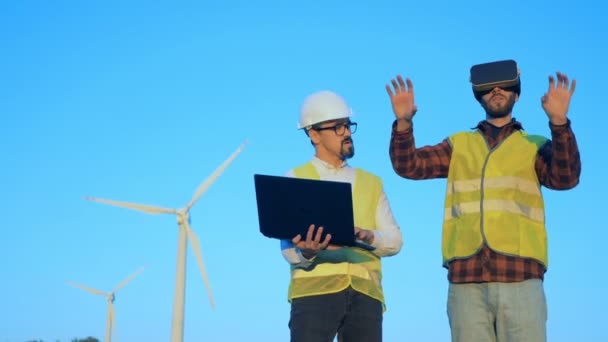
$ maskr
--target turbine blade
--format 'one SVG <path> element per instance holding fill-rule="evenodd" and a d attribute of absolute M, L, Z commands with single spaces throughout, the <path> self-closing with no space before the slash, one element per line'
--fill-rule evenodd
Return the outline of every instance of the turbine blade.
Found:
<path fill-rule="evenodd" d="M 91 197 L 86 197 L 83 199 L 87 200 L 105 204 L 126 208 L 135 210 L 142 211 L 149 214 L 175 214 L 177 210 L 172 209 L 147 205 L 128 202 L 118 201 L 106 199 Z"/>
<path fill-rule="evenodd" d="M 70 281 L 66 281 L 66 283 L 75 287 L 77 287 L 85 291 L 98 295 L 102 295 L 106 296 L 107 294 L 108 293 L 91 288 L 88 287 L 81 284 L 75 283 Z"/>
<path fill-rule="evenodd" d="M 186 210 L 190 209 L 202 195 L 209 187 L 221 174 L 228 166 L 237 156 L 244 148 L 248 144 L 248 140 L 247 140 L 234 152 L 199 186 L 191 200 L 186 207 Z"/>
<path fill-rule="evenodd" d="M 136 277 L 137 275 L 143 271 L 145 267 L 142 267 L 139 269 L 121 282 L 112 292 L 115 293 Z"/>
<path fill-rule="evenodd" d="M 188 239 L 189 240 L 195 254 L 199 268 L 205 284 L 208 294 L 212 308 L 215 309 L 215 305 L 207 275 L 204 264 L 200 246 L 200 242 L 196 234 L 191 228 L 187 222 L 185 226 Z"/>

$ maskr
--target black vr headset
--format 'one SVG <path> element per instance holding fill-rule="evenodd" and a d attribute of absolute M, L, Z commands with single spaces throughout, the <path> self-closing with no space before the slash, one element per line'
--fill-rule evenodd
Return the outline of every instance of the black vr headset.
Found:
<path fill-rule="evenodd" d="M 519 70 L 515 61 L 513 60 L 502 60 L 504 61 L 499 61 L 475 65 L 470 68 L 470 80 L 475 98 L 480 102 L 482 96 L 488 93 L 497 87 L 520 94 L 520 83 Z"/>

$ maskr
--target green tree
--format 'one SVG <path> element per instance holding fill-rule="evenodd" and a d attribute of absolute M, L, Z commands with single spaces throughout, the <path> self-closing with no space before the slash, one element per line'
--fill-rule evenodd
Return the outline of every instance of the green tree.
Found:
<path fill-rule="evenodd" d="M 87 337 L 82 339 L 78 338 L 72 339 L 72 341 L 70 342 L 100 342 L 97 338 L 88 336 L 90 337 Z"/>

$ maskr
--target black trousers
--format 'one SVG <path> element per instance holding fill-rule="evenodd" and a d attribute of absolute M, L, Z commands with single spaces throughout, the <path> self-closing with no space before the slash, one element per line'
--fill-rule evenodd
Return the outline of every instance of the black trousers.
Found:
<path fill-rule="evenodd" d="M 382 342 L 382 323 L 383 315 L 381 302 L 368 296 L 355 291 L 350 287 L 340 292 L 330 294 L 297 298 L 292 300 L 289 325 L 291 336 L 291 342 L 332 342 L 338 334 L 340 342 Z"/>

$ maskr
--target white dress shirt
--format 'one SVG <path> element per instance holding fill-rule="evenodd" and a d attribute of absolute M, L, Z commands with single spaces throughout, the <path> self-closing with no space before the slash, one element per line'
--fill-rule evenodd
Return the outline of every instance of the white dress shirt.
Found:
<path fill-rule="evenodd" d="M 374 238 L 372 245 L 376 249 L 371 252 L 380 257 L 394 255 L 399 252 L 403 244 L 401 231 L 393 216 L 389 203 L 384 190 L 382 190 L 376 211 L 375 219 L 376 223 L 376 230 L 373 230 Z M 336 167 L 319 159 L 314 156 L 312 163 L 319 175 L 321 180 L 347 182 L 354 186 L 356 175 L 355 169 L 351 167 L 345 162 L 339 167 Z M 290 264 L 306 267 L 310 265 L 314 259 L 306 259 L 290 240 L 281 240 L 280 243 L 283 256 Z M 295 177 L 293 170 L 291 170 L 284 176 L 291 177 Z M 365 227 L 359 227 L 363 229 L 370 229 Z"/>

